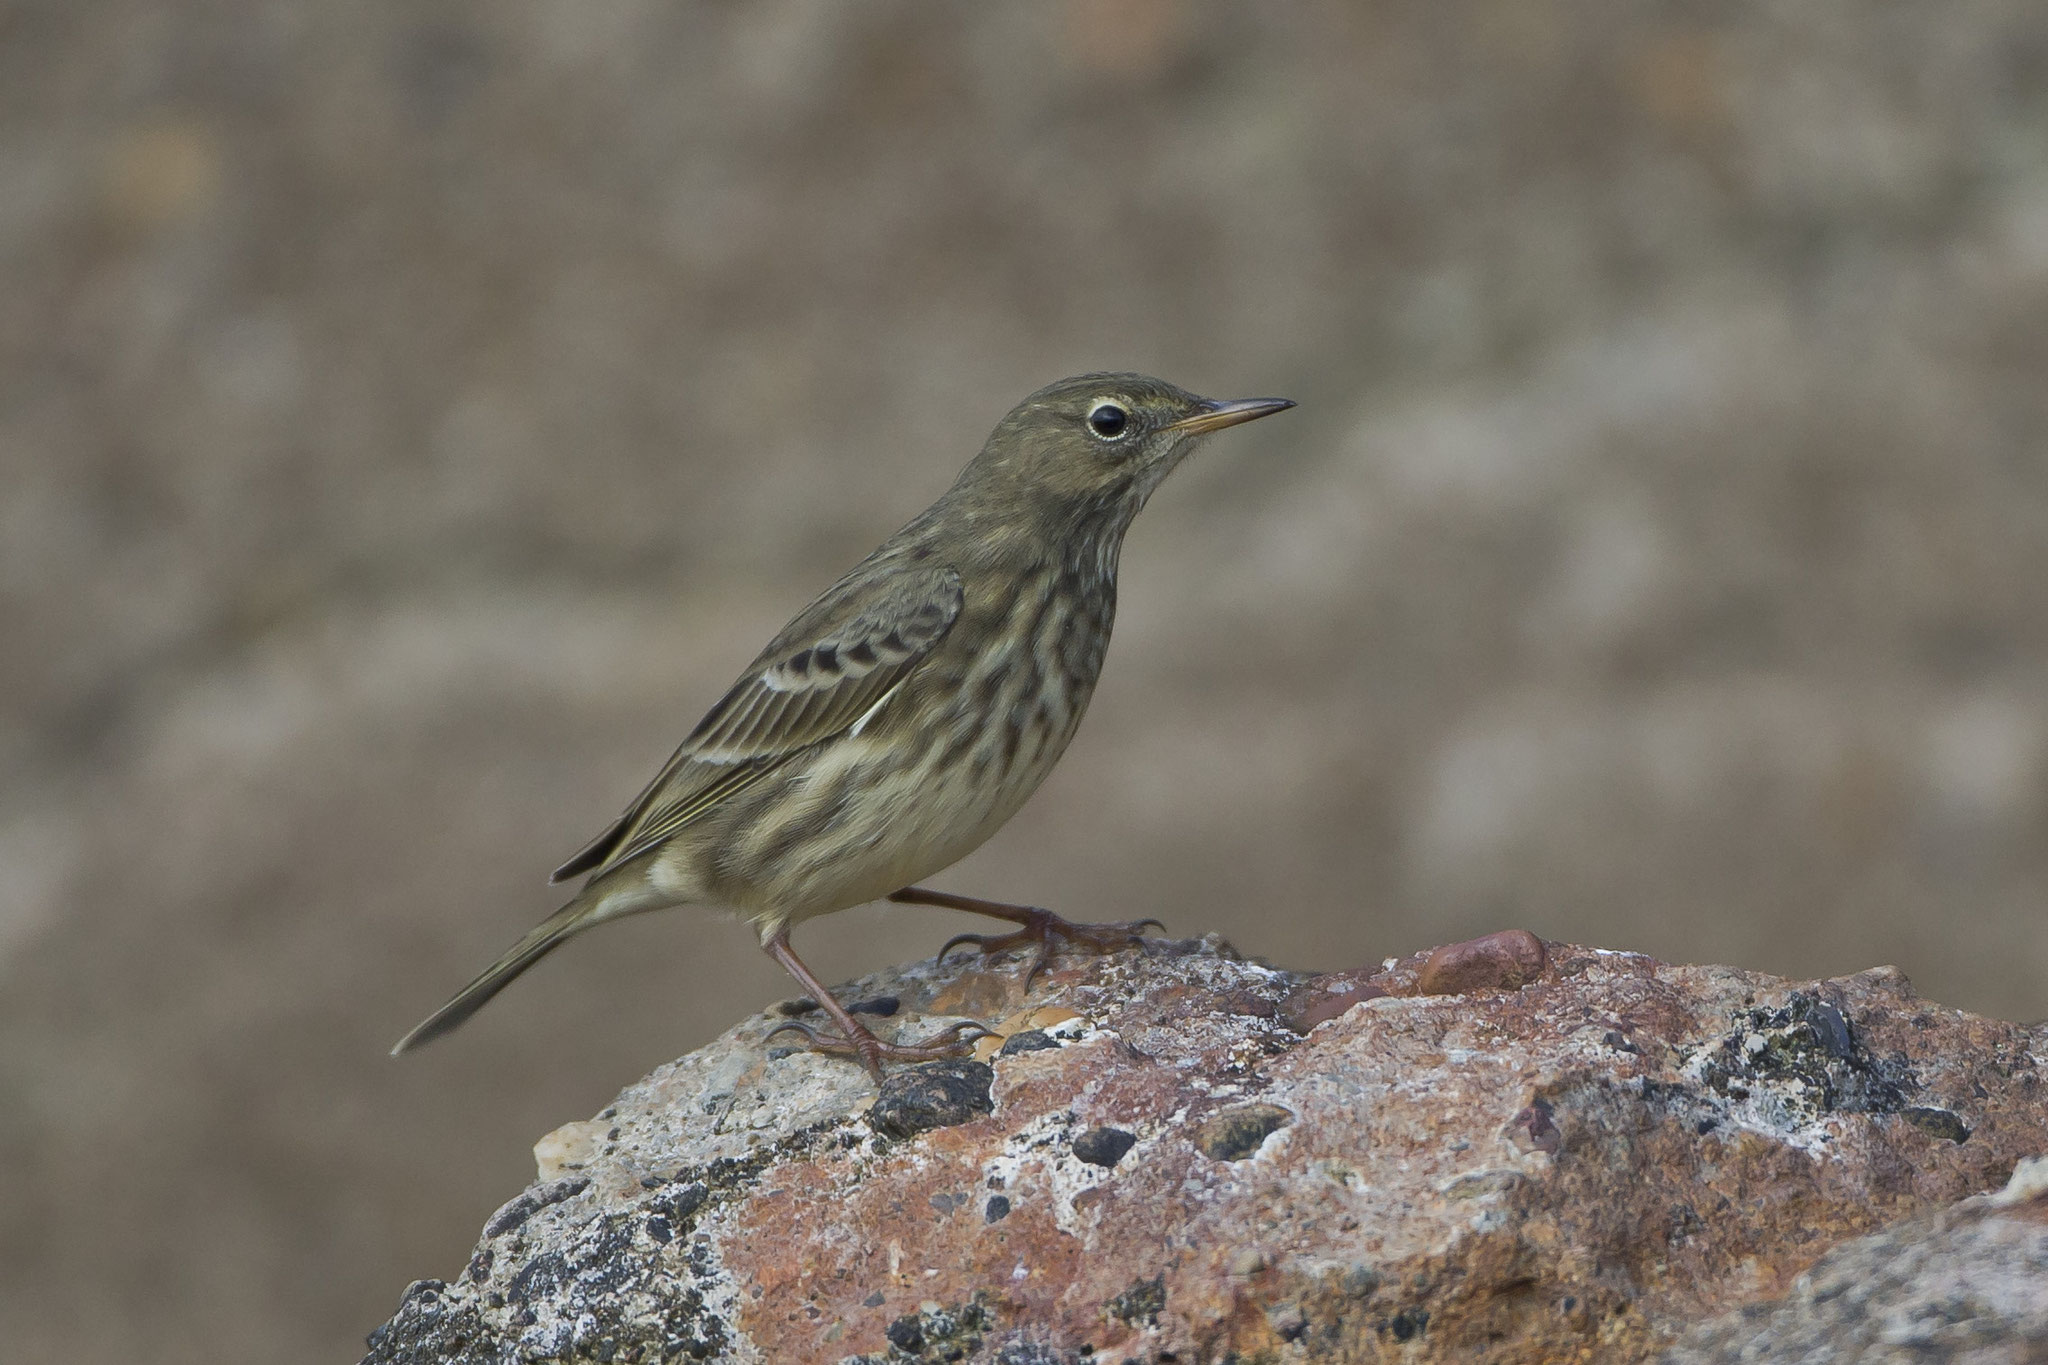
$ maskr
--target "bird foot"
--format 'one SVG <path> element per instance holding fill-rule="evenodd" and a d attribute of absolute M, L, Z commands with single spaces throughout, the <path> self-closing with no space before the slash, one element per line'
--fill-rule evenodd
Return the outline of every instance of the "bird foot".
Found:
<path fill-rule="evenodd" d="M 956 1023 L 921 1044 L 901 1044 L 885 1041 L 857 1023 L 848 1031 L 830 1032 L 793 1019 L 777 1025 L 764 1036 L 763 1042 L 783 1032 L 794 1032 L 803 1036 L 806 1050 L 829 1056 L 856 1058 L 879 1084 L 882 1079 L 885 1062 L 906 1063 L 949 1059 L 968 1055 L 977 1041 L 994 1033 L 985 1026 L 971 1021 Z"/>
<path fill-rule="evenodd" d="M 1062 943 L 1102 955 L 1143 943 L 1143 930 L 1149 926 L 1163 931 L 1165 926 L 1157 919 L 1079 925 L 1043 909 L 1023 908 L 1020 929 L 1002 935 L 959 934 L 948 940 L 936 956 L 942 961 L 956 946 L 971 944 L 983 955 L 992 955 L 1035 943 L 1038 949 L 1024 982 L 1027 991 Z"/>

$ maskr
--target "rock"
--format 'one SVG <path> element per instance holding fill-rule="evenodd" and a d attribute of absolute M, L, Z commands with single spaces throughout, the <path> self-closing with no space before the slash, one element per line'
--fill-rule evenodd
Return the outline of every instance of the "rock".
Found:
<path fill-rule="evenodd" d="M 1971 1199 L 1942 1212 L 1907 1219 L 1874 1235 L 1849 1241 L 1828 1253 L 1781 1298 L 1737 1310 L 1692 1330 L 1663 1359 L 1667 1365 L 1729 1365 L 1750 1361 L 1798 1361 L 1805 1365 L 1925 1365 L 1967 1361 L 1974 1365 L 2032 1365 L 2048 1358 L 2048 1158 L 2024 1163 L 2003 1193 Z"/>
<path fill-rule="evenodd" d="M 1074 1155 L 1081 1160 L 1095 1166 L 1110 1168 L 1116 1166 L 1137 1142 L 1137 1134 L 1121 1129 L 1103 1126 L 1090 1129 L 1076 1136 L 1072 1145 Z"/>
<path fill-rule="evenodd" d="M 932 1062 L 887 1073 L 874 1103 L 867 1113 L 874 1130 L 894 1138 L 907 1138 L 932 1129 L 960 1124 L 992 1111 L 991 1090 L 994 1075 L 988 1064 L 970 1060 Z"/>
<path fill-rule="evenodd" d="M 892 1070 L 880 1097 L 858 1066 L 804 1052 L 772 1058 L 762 1039 L 785 1016 L 770 1010 L 625 1091 L 600 1119 L 548 1148 L 547 1179 L 502 1209 L 456 1281 L 416 1283 L 371 1343 L 370 1362 L 544 1359 L 831 1362 L 1295 1359 L 1441 1361 L 1486 1359 L 1710 1360 L 1750 1339 L 1801 1341 L 1836 1283 L 1936 1284 L 1944 1265 L 1985 1265 L 1984 1285 L 2044 1286 L 2038 1198 L 1955 1202 L 2001 1185 L 2023 1157 L 2048 1149 L 2048 1034 L 1924 1003 L 1891 969 L 1808 983 L 1499 935 L 1361 971 L 1310 979 L 1241 960 L 1218 941 L 1161 943 L 1103 958 L 1061 958 L 1026 992 L 1022 960 L 924 962 L 862 980 L 848 998 L 894 997 L 900 1036 L 920 1039 L 969 1014 L 1044 1042 L 971 1061 Z M 1925 1341 L 2028 1341 L 2024 1298 L 1997 1298 L 1980 1325 L 1952 1294 L 1946 1319 L 1886 1317 L 1869 1332 L 1921 1331 Z M 1758 1303 L 1762 1317 L 1705 1320 Z"/>
<path fill-rule="evenodd" d="M 1546 963 L 1546 950 L 1541 940 L 1527 930 L 1506 930 L 1465 942 L 1445 945 L 1431 952 L 1417 973 L 1416 992 L 1425 995 L 1465 994 L 1484 989 L 1517 989 L 1540 975 Z"/>
<path fill-rule="evenodd" d="M 1024 1052 L 1057 1048 L 1059 1043 L 1043 1030 L 1029 1029 L 1010 1035 L 1000 1046 L 998 1055 L 1008 1057 Z"/>
<path fill-rule="evenodd" d="M 1229 1107 L 1204 1122 L 1195 1133 L 1195 1145 L 1206 1155 L 1215 1160 L 1228 1161 L 1242 1160 L 1256 1153 L 1266 1137 L 1292 1122 L 1293 1116 L 1289 1110 L 1270 1104 L 1257 1103 Z"/>

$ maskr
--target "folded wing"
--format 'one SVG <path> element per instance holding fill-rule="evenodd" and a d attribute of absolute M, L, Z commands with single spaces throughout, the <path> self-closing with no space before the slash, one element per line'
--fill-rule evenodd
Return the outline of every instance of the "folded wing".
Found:
<path fill-rule="evenodd" d="M 805 750 L 860 726 L 941 642 L 960 613 L 963 592 L 958 574 L 948 566 L 921 567 L 880 576 L 858 570 L 806 608 L 765 650 L 700 723 L 620 818 L 551 876 L 556 882 L 588 872 L 600 875 L 649 850 Z"/>

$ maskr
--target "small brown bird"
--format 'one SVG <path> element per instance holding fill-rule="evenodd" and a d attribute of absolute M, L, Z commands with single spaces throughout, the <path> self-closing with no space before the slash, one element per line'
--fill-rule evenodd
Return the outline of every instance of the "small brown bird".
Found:
<path fill-rule="evenodd" d="M 691 904 L 732 906 L 758 926 L 764 949 L 801 982 L 839 1028 L 835 1036 L 800 1027 L 815 1049 L 858 1058 L 879 1080 L 882 1063 L 957 1055 L 978 1026 L 959 1025 L 920 1045 L 885 1043 L 848 1013 L 790 949 L 789 929 L 800 921 L 882 898 L 990 914 L 1023 926 L 1003 937 L 962 936 L 987 951 L 1036 942 L 1041 964 L 1057 938 L 1100 951 L 1131 943 L 1143 925 L 1074 925 L 1039 909 L 951 895 L 913 885 L 973 852 L 1011 817 L 1061 757 L 1090 700 L 1111 634 L 1120 548 L 1129 525 L 1152 493 L 1204 434 L 1293 407 L 1286 399 L 1208 400 L 1139 374 L 1091 374 L 1059 381 L 1028 397 L 1004 418 L 950 490 L 802 611 L 760 654 L 621 817 L 553 874 L 554 882 L 588 873 L 580 892 L 396 1045 L 398 1054 L 452 1031 L 516 976 L 571 935 L 626 914 Z"/>

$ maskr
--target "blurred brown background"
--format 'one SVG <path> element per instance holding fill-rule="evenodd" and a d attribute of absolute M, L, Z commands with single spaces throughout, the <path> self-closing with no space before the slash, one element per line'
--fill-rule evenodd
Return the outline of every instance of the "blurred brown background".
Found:
<path fill-rule="evenodd" d="M 1138 368 L 1217 395 L 1286 393 L 1300 411 L 1217 440 L 1159 496 L 1128 544 L 1120 635 L 1092 715 L 1062 768 L 1010 829 L 939 885 L 1227 936 L 1282 965 L 1332 968 L 1500 927 L 1800 975 L 1896 962 L 1941 1001 L 2014 1018 L 2048 1009 L 2048 8 L 2034 0 L 1918 4 L 1456 3 L 666 4 L 3 0 L 0 43 L 0 1355 L 90 1362 L 350 1359 L 411 1277 L 456 1273 L 483 1217 L 531 1176 L 530 1142 L 791 987 L 740 926 L 714 914 L 656 916 L 577 941 L 444 1045 L 394 1063 L 389 1042 L 556 902 L 544 874 L 607 820 L 785 616 L 942 489 L 1007 406 L 1043 381 L 1086 368 Z M 964 919 L 872 908 L 804 927 L 798 945 L 829 980 L 930 951 Z"/>

